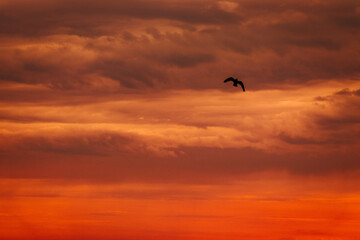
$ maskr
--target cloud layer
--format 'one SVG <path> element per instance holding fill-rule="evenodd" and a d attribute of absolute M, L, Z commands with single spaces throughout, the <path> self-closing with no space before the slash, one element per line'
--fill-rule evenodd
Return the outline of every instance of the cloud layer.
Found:
<path fill-rule="evenodd" d="M 358 82 L 346 82 L 350 88 L 342 89 L 340 83 L 315 84 L 311 89 L 305 87 L 291 90 L 266 90 L 250 92 L 201 91 L 186 90 L 124 95 L 111 93 L 104 95 L 100 93 L 80 96 L 70 95 L 65 98 L 57 97 L 57 90 L 52 96 L 39 88 L 35 95 L 47 97 L 47 102 L 33 98 L 33 102 L 28 101 L 29 97 L 23 92 L 33 92 L 34 88 L 20 87 L 6 90 L 18 97 L 18 101 L 11 99 L 0 107 L 2 119 L 1 146 L 3 177 L 24 177 L 87 178 L 97 181 L 109 180 L 120 181 L 148 181 L 164 179 L 183 182 L 183 175 L 187 174 L 186 181 L 198 181 L 200 174 L 202 181 L 213 181 L 217 176 L 229 180 L 247 174 L 268 171 L 284 171 L 302 175 L 343 174 L 360 169 L 358 160 L 359 130 L 360 116 L 356 110 L 360 106 L 359 87 Z M 30 166 L 19 172 L 16 166 L 8 165 L 12 158 L 17 158 L 17 162 Z M 98 167 L 98 160 L 103 163 Z M 74 170 L 69 174 L 69 167 Z M 96 173 L 99 167 L 103 170 Z M 42 171 L 38 171 L 40 163 Z M 74 169 L 87 169 L 82 171 Z"/>
<path fill-rule="evenodd" d="M 265 4 L 261 1 L 150 1 L 86 1 L 77 1 L 6 1 L 0 6 L 1 26 L 0 36 L 5 47 L 1 48 L 0 69 L 0 78 L 4 81 L 13 81 L 30 84 L 41 84 L 62 89 L 75 89 L 88 87 L 114 89 L 131 88 L 140 89 L 217 88 L 222 79 L 230 75 L 241 77 L 251 89 L 281 88 L 283 84 L 302 84 L 314 80 L 326 81 L 330 79 L 358 79 L 359 74 L 358 57 L 359 43 L 359 4 L 355 1 L 294 1 L 284 4 L 277 1 L 269 1 Z"/>

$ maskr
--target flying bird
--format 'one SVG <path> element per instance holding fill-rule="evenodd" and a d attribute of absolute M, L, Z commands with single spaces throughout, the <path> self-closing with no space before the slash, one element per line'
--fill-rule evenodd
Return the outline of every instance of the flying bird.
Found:
<path fill-rule="evenodd" d="M 235 79 L 232 77 L 230 77 L 226 79 L 225 78 L 224 83 L 225 83 L 229 81 L 233 81 L 233 86 L 237 87 L 237 84 L 240 84 L 244 92 L 245 92 L 245 88 L 243 82 L 238 80 L 239 79 Z"/>

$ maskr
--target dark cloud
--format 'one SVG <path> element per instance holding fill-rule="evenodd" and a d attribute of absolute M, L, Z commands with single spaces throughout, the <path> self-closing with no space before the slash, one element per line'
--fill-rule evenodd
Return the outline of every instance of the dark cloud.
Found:
<path fill-rule="evenodd" d="M 360 115 L 357 113 L 352 113 L 344 112 L 344 115 L 334 116 L 330 116 L 318 115 L 316 119 L 317 124 L 323 128 L 332 129 L 337 129 L 341 127 L 345 127 L 345 126 L 349 127 L 353 126 L 356 127 L 356 125 L 360 123 Z M 357 131 L 353 132 L 356 133 L 356 132 Z"/>
<path fill-rule="evenodd" d="M 342 90 L 335 93 L 337 95 L 351 95 L 352 94 L 350 90 L 347 88 L 343 89 Z"/>
<path fill-rule="evenodd" d="M 71 88 L 78 88 L 86 84 L 84 73 L 81 68 L 82 63 L 76 62 L 79 60 L 79 56 L 73 56 L 77 54 L 65 44 L 54 47 L 50 47 L 44 50 L 39 45 L 25 49 L 16 49 L 5 50 L 0 57 L 0 80 L 7 81 L 11 81 L 29 84 L 44 84 L 56 88 L 64 89 Z"/>
<path fill-rule="evenodd" d="M 318 96 L 313 99 L 316 101 L 327 101 L 328 99 L 328 98 L 320 96 Z"/>
<path fill-rule="evenodd" d="M 108 59 L 100 59 L 93 64 L 90 68 L 93 71 L 97 72 L 102 75 L 110 78 L 115 80 L 119 82 L 124 86 L 128 88 L 140 88 L 153 87 L 158 84 L 165 79 L 167 75 L 165 71 L 159 67 L 152 65 L 148 65 L 145 61 L 136 59 L 121 59 L 112 58 Z"/>
<path fill-rule="evenodd" d="M 1 49 L 0 66 L 0 79 L 31 84 L 44 84 L 53 88 L 64 89 L 80 89 L 93 84 L 95 78 L 89 79 L 90 74 L 120 82 L 123 87 L 136 89 L 149 88 L 217 88 L 219 79 L 229 75 L 237 75 L 247 81 L 249 89 L 256 89 L 280 87 L 282 83 L 298 84 L 318 79 L 357 79 L 359 74 L 358 54 L 359 20 L 357 1 L 295 1 L 285 4 L 279 1 L 239 1 L 232 10 L 224 11 L 218 3 L 211 1 L 127 1 L 117 1 L 107 0 L 102 2 L 92 1 L 38 1 L 13 1 L 2 4 L 0 8 L 0 32 L 6 47 Z"/>
<path fill-rule="evenodd" d="M 329 147 L 344 144 L 352 144 L 356 143 L 357 139 L 355 138 L 358 136 L 359 132 L 341 132 L 339 133 L 331 133 L 327 135 L 325 134 L 327 133 L 322 133 L 322 135 L 323 139 L 319 138 L 320 139 L 316 139 L 316 137 L 312 136 L 307 137 L 297 136 L 290 136 L 286 134 L 280 134 L 278 138 L 287 143 L 301 146 L 312 145 L 326 145 Z M 323 122 L 318 122 L 319 126 L 319 127 L 323 128 L 325 124 L 329 124 L 328 122 L 324 124 L 326 120 L 322 120 Z"/>
<path fill-rule="evenodd" d="M 193 67 L 197 65 L 202 63 L 213 62 L 215 61 L 215 57 L 213 55 L 206 53 L 199 53 L 195 54 L 191 53 L 186 54 L 182 53 L 174 53 L 167 56 L 162 57 L 161 61 L 163 61 L 165 65 L 166 64 L 167 64 L 180 67 Z"/>
<path fill-rule="evenodd" d="M 360 108 L 360 100 L 357 94 L 359 90 L 351 90 L 347 88 L 334 93 L 332 96 L 327 96 L 325 100 L 329 102 L 332 109 L 332 114 L 324 113 L 316 113 L 313 115 L 315 123 L 320 127 L 324 129 L 331 129 L 335 132 L 340 129 L 344 131 L 348 130 L 349 134 L 353 136 L 354 139 L 359 132 L 357 126 L 360 122 L 360 113 L 356 110 Z"/>
<path fill-rule="evenodd" d="M 80 155 L 106 155 L 112 152 L 118 152 L 125 151 L 131 145 L 132 141 L 130 136 L 125 136 L 117 134 L 103 132 L 91 133 L 71 131 L 73 133 L 63 136 L 60 135 L 52 136 L 50 132 L 41 136 L 32 135 L 28 136 L 12 135 L 14 136 L 1 136 L 1 146 L 0 151 L 7 152 L 21 151 L 30 152 L 47 152 L 59 154 Z"/>
<path fill-rule="evenodd" d="M 328 143 L 330 142 L 326 142 L 314 139 L 309 137 L 310 138 L 302 137 L 290 136 L 286 134 L 280 134 L 279 137 L 281 140 L 287 143 L 301 145 L 319 144 L 323 144 Z"/>
<path fill-rule="evenodd" d="M 27 158 L 20 153 L 9 156 L 2 153 L 0 176 L 7 178 L 41 178 L 82 180 L 99 182 L 156 182 L 179 183 L 218 183 L 239 180 L 250 174 L 272 171 L 279 172 L 285 171 L 300 176 L 323 176 L 331 174 L 349 174 L 360 169 L 359 155 L 355 152 L 342 153 L 330 152 L 323 154 L 311 154 L 306 153 L 277 155 L 249 149 L 229 149 L 225 150 L 216 148 L 182 148 L 183 153 L 182 157 L 154 157 L 154 155 L 125 152 L 110 156 L 76 156 L 66 155 L 61 157 L 47 154 L 27 154 Z M 140 195 L 146 196 L 146 193 L 134 193 L 133 197 Z M 18 158 L 15 163 L 13 158 Z"/>
<path fill-rule="evenodd" d="M 337 95 L 343 95 L 350 96 L 354 95 L 355 96 L 359 96 L 360 94 L 360 89 L 352 91 L 349 88 L 345 88 L 335 93 Z"/>
<path fill-rule="evenodd" d="M 19 1 L 6 3 L 0 8 L 1 18 L 1 29 L 0 33 L 5 34 L 32 36 L 62 33 L 66 33 L 84 35 L 88 36 L 109 33 L 105 26 L 110 25 L 114 22 L 118 22 L 126 24 L 126 19 L 165 19 L 196 24 L 232 24 L 237 23 L 242 19 L 237 13 L 229 13 L 220 9 L 210 1 L 200 2 L 168 1 L 145 1 L 141 0 L 129 1 L 122 1 L 106 0 L 100 3 L 97 1 L 59 1 L 50 2 L 42 1 Z"/>

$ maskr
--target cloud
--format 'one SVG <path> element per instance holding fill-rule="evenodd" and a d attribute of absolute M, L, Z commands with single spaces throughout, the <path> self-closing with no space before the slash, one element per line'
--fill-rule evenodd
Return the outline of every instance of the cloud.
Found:
<path fill-rule="evenodd" d="M 283 4 L 275 0 L 269 1 L 265 4 L 261 1 L 218 1 L 193 1 L 189 2 L 169 1 L 116 1 L 107 0 L 101 3 L 94 1 L 49 1 L 6 1 L 0 8 L 1 16 L 1 39 L 5 46 L 0 51 L 0 80 L 32 84 L 42 84 L 57 89 L 72 89 L 99 88 L 123 91 L 130 89 L 190 89 L 217 88 L 223 78 L 232 75 L 243 79 L 251 89 L 281 88 L 289 85 L 310 84 L 315 80 L 320 81 L 350 79 L 357 80 L 359 73 L 355 51 L 360 48 L 356 37 L 359 33 L 356 29 L 359 18 L 356 1 L 299 1 Z"/>
<path fill-rule="evenodd" d="M 346 89 L 343 89 L 335 93 L 337 95 L 348 95 L 352 96 L 350 95 L 360 96 L 360 89 L 352 91 L 348 88 L 344 88 Z"/>
<path fill-rule="evenodd" d="M 163 1 L 148 2 L 134 1 L 76 2 L 15 1 L 3 3 L 0 8 L 3 15 L 1 38 L 4 44 L 0 51 L 0 81 L 1 150 L 4 166 L 16 156 L 24 163 L 35 166 L 37 157 L 42 164 L 47 164 L 48 172 L 32 170 L 31 174 L 21 170 L 12 169 L 9 173 L 18 176 L 32 175 L 65 177 L 71 167 L 60 159 L 67 159 L 75 164 L 78 170 L 87 162 L 90 173 L 71 172 L 71 177 L 78 178 L 140 179 L 168 179 L 176 169 L 182 169 L 196 182 L 196 172 L 206 179 L 212 174 L 221 178 L 226 175 L 233 176 L 265 171 L 287 171 L 304 175 L 336 172 L 342 152 L 347 152 L 344 167 L 340 172 L 358 168 L 352 157 L 358 144 L 359 104 L 358 66 L 356 52 L 360 45 L 354 39 L 358 15 L 354 1 L 330 2 L 297 1 L 285 4 L 273 0 L 266 3 L 255 1 L 229 2 L 197 1 L 193 2 Z M 228 76 L 238 77 L 243 80 L 248 91 L 244 94 L 222 82 Z M 98 161 L 104 163 L 101 174 L 93 173 L 98 166 Z M 58 166 L 62 174 L 55 175 L 52 166 Z M 225 153 L 227 160 L 221 161 L 220 152 Z M 122 173 L 121 177 L 117 176 L 114 169 Z M 204 159 L 209 152 L 212 159 Z M 154 174 L 146 172 L 154 167 Z M 27 162 L 25 154 L 31 154 Z M 54 162 L 45 162 L 54 157 Z M 328 165 L 324 159 L 331 159 Z"/>
<path fill-rule="evenodd" d="M 305 153 L 276 155 L 255 150 L 247 149 L 229 149 L 225 150 L 218 148 L 198 148 L 182 148 L 182 157 L 156 157 L 146 154 L 124 152 L 120 154 L 106 156 L 97 156 L 65 155 L 41 153 L 25 155 L 21 152 L 14 154 L 10 157 L 2 152 L 2 157 L 0 174 L 2 178 L 27 178 L 68 180 L 109 183 L 114 182 L 181 183 L 202 184 L 227 183 L 240 180 L 253 174 L 285 172 L 294 176 L 302 177 L 306 176 L 317 177 L 322 177 L 334 175 L 354 175 L 355 179 L 360 166 L 357 160 L 359 155 L 353 151 L 346 154 L 340 153 L 329 153 L 314 155 Z M 16 164 L 9 163 L 16 160 Z M 18 169 L 19 164 L 24 167 Z"/>
<path fill-rule="evenodd" d="M 130 151 L 131 140 L 131 136 L 123 136 L 119 134 L 100 132 L 82 132 L 74 129 L 70 132 L 66 129 L 60 131 L 50 128 L 44 131 L 39 129 L 41 132 L 36 133 L 29 131 L 25 132 L 22 134 L 13 134 L 9 135 L 5 134 L 1 134 L 1 145 L 0 152 L 14 152 L 18 151 L 23 152 L 39 152 L 75 155 L 106 155 L 112 152 Z"/>
<path fill-rule="evenodd" d="M 103 93 L 78 96 L 69 94 L 66 99 L 60 99 L 56 94 L 48 98 L 46 103 L 35 101 L 30 103 L 12 102 L 14 107 L 4 105 L 0 107 L 2 118 L 1 152 L 4 169 L 1 173 L 3 177 L 45 177 L 84 179 L 95 181 L 178 181 L 201 182 L 236 179 L 249 174 L 271 171 L 279 172 L 283 171 L 298 175 L 312 175 L 316 176 L 336 173 L 341 174 L 359 170 L 357 147 L 359 143 L 358 119 L 359 97 L 354 94 L 338 94 L 343 84 L 334 83 L 320 84 L 310 89 L 304 89 L 261 91 L 246 93 L 218 91 L 192 91 L 186 90 L 157 93 L 127 94 L 112 93 L 105 97 Z M 359 85 L 355 82 L 349 82 L 347 92 L 356 93 Z M 17 163 L 28 167 L 20 169 L 10 164 L 15 158 Z M 325 96 L 323 101 L 315 101 L 314 96 Z"/>
<path fill-rule="evenodd" d="M 35 1 L 31 2 L 23 1 L 17 1 L 9 3 L 5 3 L 1 8 L 2 16 L 1 33 L 4 34 L 32 36 L 58 33 L 62 34 L 66 33 L 92 36 L 111 32 L 105 26 L 117 23 L 126 23 L 128 19 L 141 19 L 145 20 L 158 19 L 164 19 L 196 24 L 230 24 L 238 23 L 242 18 L 235 13 L 228 13 L 219 8 L 210 1 L 201 2 L 165 1 L 154 1 L 150 2 L 141 0 L 131 1 L 120 1 L 106 0 L 100 4 L 96 1 L 89 1 L 86 3 L 78 1 L 54 1 L 50 3 L 45 1 Z"/>
<path fill-rule="evenodd" d="M 213 62 L 215 61 L 215 57 L 213 55 L 205 53 L 195 53 L 197 54 L 189 53 L 186 54 L 182 53 L 175 53 L 167 56 L 165 56 L 159 61 L 165 62 L 163 63 L 167 64 L 180 67 L 193 67 L 197 65 L 202 63 Z"/>

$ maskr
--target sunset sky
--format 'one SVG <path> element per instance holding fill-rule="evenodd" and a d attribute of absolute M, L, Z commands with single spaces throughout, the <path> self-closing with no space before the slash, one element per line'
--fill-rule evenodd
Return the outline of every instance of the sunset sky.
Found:
<path fill-rule="evenodd" d="M 360 2 L 356 0 L 237 0 L 231 1 L 195 0 L 0 0 L 0 240 L 9 240 L 315 240 L 358 240 L 360 235 Z M 246 93 L 222 80 L 231 76 L 244 81 Z"/>

